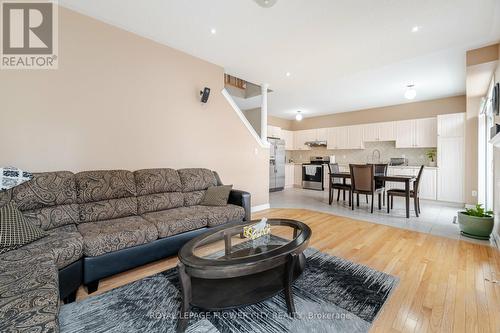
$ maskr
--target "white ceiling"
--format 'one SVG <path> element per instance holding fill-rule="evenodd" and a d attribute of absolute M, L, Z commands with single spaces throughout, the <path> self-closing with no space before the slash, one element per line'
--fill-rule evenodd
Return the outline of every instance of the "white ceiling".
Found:
<path fill-rule="evenodd" d="M 267 9 L 260 7 L 252 0 L 58 0 L 62 5 L 101 20 L 223 66 L 228 73 L 258 84 L 266 82 L 274 92 L 269 97 L 269 114 L 292 119 L 296 110 L 302 110 L 306 117 L 402 103 L 407 102 L 403 96 L 406 84 L 416 84 L 417 101 L 456 95 L 465 93 L 465 50 L 500 41 L 500 0 L 279 0 L 274 7 Z M 259 106 L 259 98 L 244 102 L 246 108 Z M 420 28 L 419 32 L 412 34 L 411 30 L 417 24 Z M 209 31 L 214 28 L 218 32 L 214 35 Z"/>

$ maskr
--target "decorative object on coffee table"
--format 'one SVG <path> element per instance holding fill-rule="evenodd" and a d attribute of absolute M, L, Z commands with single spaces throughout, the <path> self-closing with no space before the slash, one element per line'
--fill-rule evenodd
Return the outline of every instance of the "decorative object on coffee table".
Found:
<path fill-rule="evenodd" d="M 243 236 L 250 239 L 254 240 L 258 238 L 271 233 L 271 229 L 269 224 L 267 222 L 267 218 L 263 218 L 261 221 L 255 224 L 244 227 L 244 229 Z"/>
<path fill-rule="evenodd" d="M 179 253 L 178 273 L 182 291 L 182 302 L 178 324 L 178 330 L 183 331 L 187 326 L 191 305 L 210 311 L 224 310 L 256 303 L 269 298 L 284 290 L 288 313 L 293 316 L 295 312 L 292 291 L 292 284 L 303 271 L 305 264 L 305 257 L 303 252 L 307 247 L 311 234 L 311 229 L 305 224 L 299 221 L 283 219 L 271 219 L 267 221 L 271 228 L 271 234 L 253 241 L 240 237 L 246 227 L 254 224 L 259 221 L 253 221 L 246 224 L 226 225 L 205 233 L 191 240 L 182 247 Z M 245 247 L 237 246 L 244 242 L 248 242 Z"/>
<path fill-rule="evenodd" d="M 475 208 L 467 209 L 464 211 L 458 212 L 458 222 L 461 234 L 467 237 L 478 239 L 487 240 L 489 239 L 494 225 L 494 220 L 493 211 L 485 211 L 481 204 L 477 204 Z"/>

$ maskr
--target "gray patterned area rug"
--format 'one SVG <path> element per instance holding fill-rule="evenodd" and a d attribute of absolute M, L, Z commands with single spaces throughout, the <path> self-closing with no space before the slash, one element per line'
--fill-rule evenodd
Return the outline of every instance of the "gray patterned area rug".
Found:
<path fill-rule="evenodd" d="M 310 248 L 304 252 L 307 258 L 306 267 L 302 275 L 295 281 L 293 291 L 297 314 L 294 319 L 287 315 L 285 299 L 283 293 L 257 304 L 223 312 L 205 312 L 194 308 L 187 332 L 208 332 L 212 333 L 241 332 L 249 333 L 272 332 L 367 332 L 379 312 L 398 282 L 396 277 L 372 269 L 337 257 L 331 256 Z M 154 276 L 143 279 L 94 297 L 90 297 L 80 302 L 63 305 L 60 312 L 60 328 L 62 333 L 113 332 L 174 332 L 181 300 L 179 283 L 175 268 Z"/>

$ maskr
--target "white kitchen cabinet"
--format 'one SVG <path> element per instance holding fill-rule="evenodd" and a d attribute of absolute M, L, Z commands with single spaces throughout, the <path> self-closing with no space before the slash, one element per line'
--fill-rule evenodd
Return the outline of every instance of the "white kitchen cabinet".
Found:
<path fill-rule="evenodd" d="M 406 120 L 402 121 L 396 121 L 396 148 L 414 148 L 414 131 L 415 133 L 414 124 L 414 120 Z"/>
<path fill-rule="evenodd" d="M 267 128 L 267 137 L 272 138 L 276 138 L 281 139 L 282 137 L 282 132 L 281 128 L 276 126 L 268 125 Z"/>
<path fill-rule="evenodd" d="M 294 186 L 297 187 L 302 187 L 302 165 L 300 164 L 295 164 L 294 167 Z"/>
<path fill-rule="evenodd" d="M 437 118 L 425 118 L 423 119 L 419 119 L 415 120 L 415 147 L 437 147 Z"/>
<path fill-rule="evenodd" d="M 390 121 L 392 122 L 385 122 L 379 123 L 379 141 L 394 141 L 396 140 L 395 127 L 395 122 Z"/>
<path fill-rule="evenodd" d="M 418 148 L 437 147 L 437 127 L 436 118 L 425 118 L 423 119 L 419 119 L 399 121 L 396 122 L 396 148 Z"/>
<path fill-rule="evenodd" d="M 393 141 L 396 139 L 395 132 L 395 122 L 383 122 L 377 123 L 367 124 L 363 125 L 363 141 L 366 142 L 389 141 Z"/>
<path fill-rule="evenodd" d="M 464 137 L 439 137 L 438 139 L 437 158 L 438 168 L 438 200 L 442 201 L 462 203 L 464 202 L 464 179 L 465 175 L 464 160 Z"/>
<path fill-rule="evenodd" d="M 349 126 L 348 129 L 348 138 L 347 142 L 348 144 L 347 149 L 364 149 L 363 138 L 363 126 L 361 125 L 356 125 L 354 126 Z"/>
<path fill-rule="evenodd" d="M 328 132 L 327 134 L 328 129 L 326 128 L 318 128 L 320 129 L 316 129 L 316 140 L 319 141 L 325 141 L 327 140 Z"/>
<path fill-rule="evenodd" d="M 297 131 L 294 131 L 294 138 L 293 136 L 294 146 L 295 150 L 308 150 L 312 149 L 310 147 L 305 145 L 305 142 L 310 141 L 311 131 L 309 130 L 301 130 Z"/>
<path fill-rule="evenodd" d="M 437 182 L 437 199 L 443 201 L 463 203 L 465 198 L 465 144 L 464 140 L 465 132 L 465 113 L 439 115 L 437 118 L 438 137 L 437 158 L 438 167 Z"/>
<path fill-rule="evenodd" d="M 437 119 L 438 121 L 437 128 L 437 132 L 438 136 L 447 137 L 464 137 L 465 128 L 464 124 L 465 120 L 465 113 L 456 113 L 453 114 L 438 115 Z"/>
<path fill-rule="evenodd" d="M 419 193 L 421 199 L 433 200 L 437 199 L 437 168 L 429 168 L 425 167 L 421 178 L 419 187 L 420 187 Z M 418 176 L 419 169 L 421 168 L 417 166 L 411 167 L 394 167 L 390 166 L 388 169 L 388 175 L 401 175 Z M 386 182 L 386 189 L 404 189 L 405 187 L 404 183 L 398 182 Z"/>
<path fill-rule="evenodd" d="M 285 142 L 285 150 L 294 150 L 294 133 L 293 131 L 285 130 L 281 130 L 281 140 L 282 138 Z"/>
<path fill-rule="evenodd" d="M 348 127 L 333 127 L 327 129 L 327 149 L 349 149 L 349 139 L 348 141 L 349 132 Z"/>
<path fill-rule="evenodd" d="M 373 123 L 371 124 L 367 124 L 363 125 L 363 140 L 366 142 L 370 142 L 379 141 L 379 128 L 377 123 Z"/>
<path fill-rule="evenodd" d="M 287 164 L 289 163 L 285 164 L 285 188 L 291 188 L 294 186 L 295 180 L 294 175 L 295 169 L 295 165 L 293 164 Z"/>
<path fill-rule="evenodd" d="M 423 172 L 419 186 L 419 193 L 421 199 L 433 200 L 437 200 L 437 168 L 424 168 Z M 418 174 L 418 168 L 417 171 Z"/>

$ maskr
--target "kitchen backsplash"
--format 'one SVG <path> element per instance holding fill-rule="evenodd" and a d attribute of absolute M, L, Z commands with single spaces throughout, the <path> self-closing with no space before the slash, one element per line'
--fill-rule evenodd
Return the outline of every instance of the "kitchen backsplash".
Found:
<path fill-rule="evenodd" d="M 426 156 L 426 152 L 432 148 L 396 148 L 394 140 L 390 142 L 369 142 L 365 143 L 365 149 L 361 150 L 331 150 L 321 147 L 312 148 L 311 150 L 295 151 L 287 151 L 286 154 L 287 161 L 292 160 L 300 163 L 309 161 L 311 156 L 326 156 L 335 155 L 337 163 L 341 164 L 354 163 L 363 163 L 378 162 L 376 161 L 372 161 L 372 155 L 374 150 L 377 149 L 380 151 L 380 162 L 383 163 L 389 162 L 390 157 L 404 157 L 408 159 L 408 165 L 428 165 L 428 159 Z"/>

